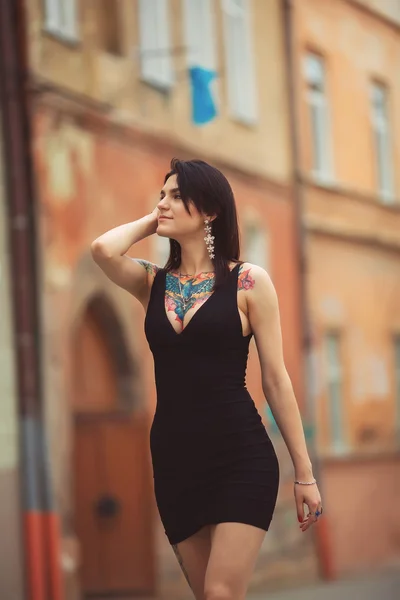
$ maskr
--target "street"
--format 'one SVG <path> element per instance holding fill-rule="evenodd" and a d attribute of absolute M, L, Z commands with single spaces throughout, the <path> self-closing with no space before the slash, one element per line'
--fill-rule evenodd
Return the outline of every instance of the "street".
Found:
<path fill-rule="evenodd" d="M 400 570 L 371 577 L 356 580 L 335 582 L 330 584 L 325 584 L 304 588 L 300 590 L 293 590 L 274 593 L 251 595 L 247 600 L 358 600 L 400 600 Z"/>
<path fill-rule="evenodd" d="M 303 587 L 299 590 L 293 589 L 283 591 L 252 594 L 247 595 L 246 600 L 400 600 L 400 570 L 391 570 L 383 573 L 350 580 L 343 580 L 331 583 L 324 583 L 312 586 Z M 148 600 L 148 598 L 140 598 L 114 597 L 109 600 Z M 181 600 L 193 600 L 193 595 L 189 592 L 187 596 L 179 596 Z M 159 600 L 176 600 L 171 596 L 164 596 Z"/>

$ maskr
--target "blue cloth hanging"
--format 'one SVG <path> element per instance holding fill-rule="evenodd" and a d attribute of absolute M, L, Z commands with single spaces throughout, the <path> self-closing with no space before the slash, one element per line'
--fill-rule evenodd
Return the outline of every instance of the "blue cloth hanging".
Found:
<path fill-rule="evenodd" d="M 216 106 L 211 92 L 210 85 L 217 75 L 215 71 L 203 68 L 204 67 L 194 66 L 189 69 L 191 87 L 192 105 L 192 120 L 195 125 L 203 125 L 214 119 L 217 114 Z"/>

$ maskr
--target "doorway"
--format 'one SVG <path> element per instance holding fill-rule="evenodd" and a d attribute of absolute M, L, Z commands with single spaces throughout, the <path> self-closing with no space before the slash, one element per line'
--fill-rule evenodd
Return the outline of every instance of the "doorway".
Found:
<path fill-rule="evenodd" d="M 148 452 L 148 436 L 145 413 L 135 410 L 135 397 L 129 398 L 129 379 L 134 376 L 121 329 L 111 308 L 104 299 L 96 299 L 88 306 L 73 339 L 73 366 L 74 456 L 73 462 L 74 476 L 75 527 L 80 542 L 81 556 L 80 581 L 83 594 L 87 597 L 110 595 L 148 594 L 154 591 L 154 566 L 152 534 L 151 491 Z"/>

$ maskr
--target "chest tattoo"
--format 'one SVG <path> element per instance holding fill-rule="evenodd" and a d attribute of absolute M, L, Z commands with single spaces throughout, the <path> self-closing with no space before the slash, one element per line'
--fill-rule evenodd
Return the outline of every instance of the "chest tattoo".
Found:
<path fill-rule="evenodd" d="M 214 277 L 214 273 L 202 273 L 195 277 L 187 276 L 183 276 L 179 279 L 178 275 L 174 273 L 166 273 L 165 305 L 167 312 L 174 312 L 176 321 L 182 325 L 186 314 L 193 308 L 198 308 L 208 300 L 213 293 Z M 242 266 L 239 270 L 238 281 L 238 291 L 242 290 L 246 291 L 254 288 L 255 282 L 253 278 L 250 274 L 251 268 L 243 271 Z"/>
<path fill-rule="evenodd" d="M 194 278 L 190 276 L 182 276 L 179 281 L 179 275 L 171 273 L 167 273 L 166 278 L 166 290 L 165 303 L 168 312 L 174 312 L 176 320 L 183 324 L 184 318 L 188 311 L 194 308 L 198 308 L 213 294 L 214 277 L 214 273 L 209 273 L 200 274 Z"/>

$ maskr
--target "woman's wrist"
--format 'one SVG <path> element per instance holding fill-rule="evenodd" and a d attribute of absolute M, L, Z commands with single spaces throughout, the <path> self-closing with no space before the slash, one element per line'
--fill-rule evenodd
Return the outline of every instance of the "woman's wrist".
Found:
<path fill-rule="evenodd" d="M 306 482 L 310 482 L 314 480 L 312 465 L 311 463 L 306 463 L 308 464 L 304 465 L 295 466 L 295 470 L 294 475 L 295 480 Z"/>
<path fill-rule="evenodd" d="M 154 234 L 157 228 L 158 224 L 158 219 L 157 215 L 153 212 L 146 215 L 142 217 L 141 221 L 145 223 L 146 224 L 146 228 L 145 237 Z"/>

